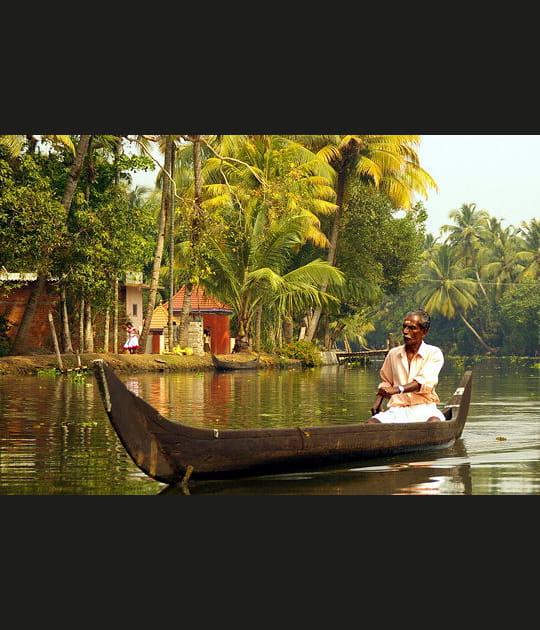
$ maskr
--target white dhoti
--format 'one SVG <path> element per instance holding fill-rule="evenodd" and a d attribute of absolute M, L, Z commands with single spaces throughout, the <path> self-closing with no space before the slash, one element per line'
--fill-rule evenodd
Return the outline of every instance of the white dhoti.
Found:
<path fill-rule="evenodd" d="M 445 417 L 437 407 L 435 403 L 429 403 L 410 406 L 394 406 L 390 407 L 384 411 L 374 414 L 374 418 L 378 419 L 382 423 L 399 423 L 422 422 L 426 421 L 431 417 L 437 417 L 442 421 L 446 421 Z"/>

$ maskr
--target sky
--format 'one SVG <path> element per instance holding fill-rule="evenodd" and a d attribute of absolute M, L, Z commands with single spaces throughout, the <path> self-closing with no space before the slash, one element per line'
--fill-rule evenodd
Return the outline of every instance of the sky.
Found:
<path fill-rule="evenodd" d="M 503 228 L 511 224 L 518 228 L 522 220 L 528 222 L 534 218 L 540 219 L 540 134 L 505 135 L 469 134 L 464 135 L 452 134 L 439 135 L 427 134 L 422 136 L 420 145 L 417 150 L 422 168 L 430 174 L 438 185 L 438 192 L 430 192 L 427 199 L 421 199 L 428 213 L 425 230 L 437 236 L 441 225 L 453 223 L 448 215 L 451 210 L 458 209 L 465 204 L 475 204 L 478 210 L 487 210 L 491 216 L 502 220 Z"/>
<path fill-rule="evenodd" d="M 522 221 L 528 222 L 534 218 L 540 219 L 540 134 L 501 135 L 477 134 L 423 134 L 417 151 L 422 168 L 430 174 L 437 184 L 438 192 L 430 191 L 427 198 L 419 198 L 428 212 L 425 231 L 437 236 L 442 225 L 452 223 L 448 213 L 466 204 L 475 204 L 478 210 L 487 210 L 492 217 L 502 220 L 503 228 L 511 224 L 518 228 Z M 147 174 L 136 174 L 133 184 L 153 187 L 157 170 Z"/>

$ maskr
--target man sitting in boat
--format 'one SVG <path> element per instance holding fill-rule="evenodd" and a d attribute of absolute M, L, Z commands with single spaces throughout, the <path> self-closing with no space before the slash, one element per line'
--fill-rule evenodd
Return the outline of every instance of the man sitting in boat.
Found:
<path fill-rule="evenodd" d="M 367 423 L 399 423 L 433 421 L 445 421 L 445 417 L 435 404 L 440 400 L 435 390 L 438 380 L 438 376 L 444 362 L 443 353 L 439 347 L 427 344 L 423 340 L 430 328 L 430 315 L 421 309 L 406 313 L 402 326 L 404 344 L 389 349 L 379 373 L 384 381 L 379 384 L 377 395 L 379 400 L 388 398 L 387 409 L 379 412 L 375 404 L 371 410 L 372 416 Z"/>

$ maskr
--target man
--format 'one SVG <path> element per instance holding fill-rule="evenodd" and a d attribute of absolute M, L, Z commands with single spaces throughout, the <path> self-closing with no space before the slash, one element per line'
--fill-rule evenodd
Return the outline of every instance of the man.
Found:
<path fill-rule="evenodd" d="M 438 380 L 438 376 L 444 362 L 443 352 L 438 347 L 425 343 L 424 339 L 430 327 L 430 315 L 425 311 L 420 309 L 408 312 L 405 316 L 402 327 L 404 344 L 390 349 L 386 356 L 380 371 L 383 381 L 379 384 L 377 396 L 388 399 L 386 411 L 378 412 L 374 405 L 371 410 L 373 416 L 366 422 L 371 423 L 437 421 L 445 421 L 445 417 L 435 404 L 440 400 L 435 390 Z"/>

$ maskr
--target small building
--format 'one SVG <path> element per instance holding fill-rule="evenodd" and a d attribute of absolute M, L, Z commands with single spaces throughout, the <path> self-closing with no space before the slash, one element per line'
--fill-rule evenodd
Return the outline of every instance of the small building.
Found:
<path fill-rule="evenodd" d="M 159 305 L 154 309 L 149 329 L 148 339 L 146 349 L 146 353 L 161 354 L 166 348 L 166 342 L 168 334 L 168 322 L 169 312 L 163 305 Z M 173 316 L 173 326 L 177 326 L 179 321 Z"/>
<path fill-rule="evenodd" d="M 0 313 L 9 323 L 7 337 L 12 343 L 25 311 L 27 303 L 37 278 L 37 273 L 11 273 L 4 269 L 0 271 Z M 54 347 L 47 313 L 52 312 L 58 336 L 60 332 L 59 309 L 59 296 L 56 278 L 50 277 L 38 302 L 27 347 L 31 351 L 54 352 Z M 143 290 L 150 287 L 142 282 L 143 276 L 142 272 L 133 272 L 129 271 L 122 274 L 118 287 L 119 312 L 118 317 L 118 345 L 120 350 L 124 342 L 125 334 L 124 325 L 126 321 L 131 321 L 140 331 L 143 321 Z M 95 344 L 99 347 L 103 344 L 104 332 L 104 313 L 97 313 L 94 325 Z M 80 347 L 79 332 L 79 323 L 73 314 L 70 326 L 75 351 Z M 109 347 L 107 351 L 112 351 L 112 335 L 109 335 Z"/>
<path fill-rule="evenodd" d="M 142 331 L 144 314 L 143 311 L 143 289 L 149 289 L 149 285 L 143 283 L 143 272 L 126 271 L 123 275 L 123 280 L 119 284 L 119 303 L 125 305 L 125 315 L 126 321 L 131 321 L 136 328 L 140 331 Z M 119 315 L 122 319 L 122 314 Z"/>
<path fill-rule="evenodd" d="M 231 350 L 230 325 L 230 315 L 234 312 L 233 308 L 223 303 L 219 300 L 207 294 L 202 286 L 195 286 L 192 291 L 191 300 L 190 321 L 199 323 L 198 329 L 212 352 L 216 354 L 228 354 Z M 154 341 L 154 336 L 163 338 L 167 331 L 169 302 L 167 301 L 155 309 L 150 327 L 152 338 L 151 352 L 157 352 L 153 348 L 164 347 L 164 340 Z M 182 315 L 185 292 L 185 286 L 173 296 L 172 302 L 173 310 L 173 322 L 179 323 Z M 201 339 L 201 347 L 205 341 Z"/>

